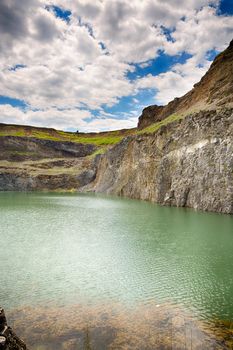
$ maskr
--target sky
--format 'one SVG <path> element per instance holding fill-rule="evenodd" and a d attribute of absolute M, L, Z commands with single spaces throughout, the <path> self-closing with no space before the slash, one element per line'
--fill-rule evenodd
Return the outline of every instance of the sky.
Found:
<path fill-rule="evenodd" d="M 164 105 L 174 98 L 181 96 L 191 89 L 196 82 L 205 74 L 215 56 L 221 51 L 225 49 L 233 38 L 233 0 L 74 0 L 0 0 L 0 123 L 6 123 L 50 127 L 71 131 L 101 131 L 135 127 L 139 116 L 143 108 L 152 104 Z"/>

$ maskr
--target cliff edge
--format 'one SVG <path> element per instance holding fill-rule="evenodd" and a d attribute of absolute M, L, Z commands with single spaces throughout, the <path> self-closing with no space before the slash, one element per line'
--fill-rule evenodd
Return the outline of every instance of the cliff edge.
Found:
<path fill-rule="evenodd" d="M 178 206 L 233 214 L 233 40 L 229 47 L 217 56 L 200 82 L 194 85 L 193 89 L 182 97 L 175 99 L 165 106 L 150 106 L 145 109 L 140 117 L 137 129 L 117 131 L 95 134 L 66 133 L 51 129 L 39 129 L 31 127 L 1 125 L 0 144 L 3 148 L 0 158 L 0 190 L 64 190 L 89 191 L 105 193 L 152 201 L 164 205 Z"/>
<path fill-rule="evenodd" d="M 194 85 L 193 89 L 183 96 L 175 99 L 164 106 L 153 105 L 145 108 L 139 118 L 138 124 L 138 128 L 142 129 L 153 123 L 160 121 L 172 114 L 178 114 L 187 115 L 187 113 L 196 112 L 202 110 L 215 109 L 221 107 L 227 107 L 232 106 L 233 100 L 233 39 L 228 47 L 228 48 L 217 56 L 212 63 L 208 71 L 198 83 Z"/>
<path fill-rule="evenodd" d="M 138 130 L 137 134 L 125 138 L 105 154 L 101 156 L 95 181 L 89 186 L 89 190 L 140 199 L 153 201 L 163 205 L 168 205 L 194 208 L 201 210 L 233 214 L 233 60 L 233 40 L 227 49 L 216 57 L 209 70 L 201 80 L 192 90 L 182 97 L 171 102 L 166 106 L 151 106 L 146 108 L 139 119 Z"/>

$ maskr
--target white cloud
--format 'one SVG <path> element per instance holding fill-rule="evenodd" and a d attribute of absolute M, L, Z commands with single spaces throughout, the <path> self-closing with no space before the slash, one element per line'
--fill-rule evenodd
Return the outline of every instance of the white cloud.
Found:
<path fill-rule="evenodd" d="M 184 64 L 178 64 L 174 65 L 172 69 L 166 73 L 162 73 L 157 76 L 148 75 L 142 78 L 137 81 L 137 89 L 153 89 L 157 90 L 155 98 L 157 103 L 161 104 L 165 104 L 172 100 L 176 97 L 180 97 L 190 90 L 191 90 L 194 84 L 201 79 L 209 67 L 210 61 L 204 60 L 202 66 L 198 66 L 195 57 L 186 60 L 188 61 Z"/>
<path fill-rule="evenodd" d="M 17 122 L 36 123 L 36 125 L 59 126 L 66 129 L 76 123 L 82 123 L 83 128 L 87 128 L 83 109 L 76 109 L 85 106 L 90 109 L 103 109 L 103 105 L 112 106 L 117 103 L 121 97 L 135 95 L 139 89 L 153 88 L 157 91 L 156 100 L 163 103 L 188 91 L 200 78 L 205 72 L 209 64 L 205 57 L 207 52 L 212 49 L 222 50 L 232 38 L 233 30 L 233 16 L 217 16 L 215 8 L 208 5 L 218 5 L 218 0 L 99 0 L 95 1 L 89 0 L 1 0 L 0 5 L 0 64 L 2 68 L 0 75 L 0 94 L 25 101 L 29 105 L 26 113 L 15 108 L 10 114 L 9 106 L 1 106 L 2 115 L 8 120 L 14 118 L 13 111 L 17 117 Z M 145 68 L 159 53 L 161 49 L 171 56 L 185 51 L 194 56 L 184 64 L 174 66 L 172 70 L 158 76 L 148 75 L 131 83 L 127 77 L 127 72 L 133 69 L 133 63 Z M 94 119 L 89 123 L 90 128 L 102 128 L 108 121 L 112 128 L 131 126 L 136 119 L 132 115 L 118 121 L 110 116 L 105 119 Z M 72 11 L 69 23 L 56 17 L 53 10 L 47 5 L 56 5 Z M 164 27 L 171 31 L 172 41 L 167 38 Z M 9 69 L 19 64 L 25 66 L 17 69 Z M 33 109 L 40 109 L 36 113 Z"/>
<path fill-rule="evenodd" d="M 173 42 L 167 42 L 165 45 L 165 52 L 171 55 L 184 51 L 196 56 L 200 63 L 210 49 L 216 49 L 221 52 L 232 39 L 233 35 L 233 17 L 221 16 L 217 16 L 215 8 L 206 6 L 197 12 L 189 14 L 184 20 L 179 20 L 176 25 L 176 30 L 172 34 Z"/>
<path fill-rule="evenodd" d="M 10 105 L 0 105 L 0 122 L 4 123 L 8 123 L 28 125 L 54 127 L 60 129 L 64 129 L 77 128 L 77 125 L 86 125 L 85 119 L 92 117 L 91 113 L 88 111 L 75 109 L 59 110 L 56 108 L 51 108 L 44 110 L 30 110 L 32 109 L 21 110 L 20 108 L 14 107 Z"/>
<path fill-rule="evenodd" d="M 103 116 L 96 118 L 90 112 L 86 110 L 75 109 L 59 110 L 56 108 L 51 108 L 44 110 L 35 110 L 27 109 L 24 111 L 19 108 L 13 106 L 9 105 L 0 105 L 0 123 L 27 125 L 50 127 L 65 130 L 77 130 L 84 132 L 91 132 L 114 130 L 125 128 L 134 128 L 137 122 L 137 116 L 134 116 L 133 113 L 128 115 L 128 118 L 120 119 L 113 118 L 111 115 Z"/>

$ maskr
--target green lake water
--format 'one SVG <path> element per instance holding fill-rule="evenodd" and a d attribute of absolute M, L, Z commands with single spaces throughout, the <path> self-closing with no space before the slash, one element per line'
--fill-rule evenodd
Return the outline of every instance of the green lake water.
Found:
<path fill-rule="evenodd" d="M 116 305 L 136 310 L 141 307 L 148 310 L 161 305 L 169 305 L 187 310 L 198 319 L 203 320 L 222 319 L 233 320 L 233 216 L 198 212 L 189 209 L 162 207 L 146 202 L 103 196 L 90 195 L 39 193 L 0 193 L 0 229 L 1 233 L 0 256 L 1 276 L 0 303 L 8 312 L 18 328 L 16 317 L 21 309 L 33 321 L 33 309 L 38 319 L 38 311 L 45 308 L 55 315 L 57 310 L 66 310 L 77 305 L 81 316 L 81 308 L 88 308 L 89 312 L 93 308 L 104 309 L 104 305 L 112 305 L 117 309 Z M 67 349 L 76 348 L 69 345 Z"/>

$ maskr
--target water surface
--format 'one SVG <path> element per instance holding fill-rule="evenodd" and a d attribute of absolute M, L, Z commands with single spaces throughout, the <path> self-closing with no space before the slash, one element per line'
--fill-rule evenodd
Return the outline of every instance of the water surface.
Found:
<path fill-rule="evenodd" d="M 28 324 L 38 317 L 38 310 L 43 310 L 41 317 L 45 319 L 44 306 L 51 317 L 56 318 L 56 313 L 66 312 L 76 308 L 81 316 L 81 308 L 90 315 L 90 310 L 95 310 L 92 319 L 100 312 L 102 321 L 104 309 L 107 319 L 117 315 L 119 323 L 123 324 L 122 310 L 143 310 L 158 310 L 161 306 L 173 314 L 177 314 L 177 308 L 184 310 L 198 320 L 212 321 L 216 319 L 233 320 L 233 216 L 198 212 L 188 209 L 162 207 L 146 202 L 103 196 L 68 194 L 36 193 L 0 193 L 1 240 L 0 249 L 1 279 L 0 302 L 6 310 L 11 310 L 12 319 L 17 325 L 16 314 L 19 319 L 19 310 L 24 310 L 24 319 L 28 319 Z M 74 349 L 69 344 L 67 349 Z"/>

